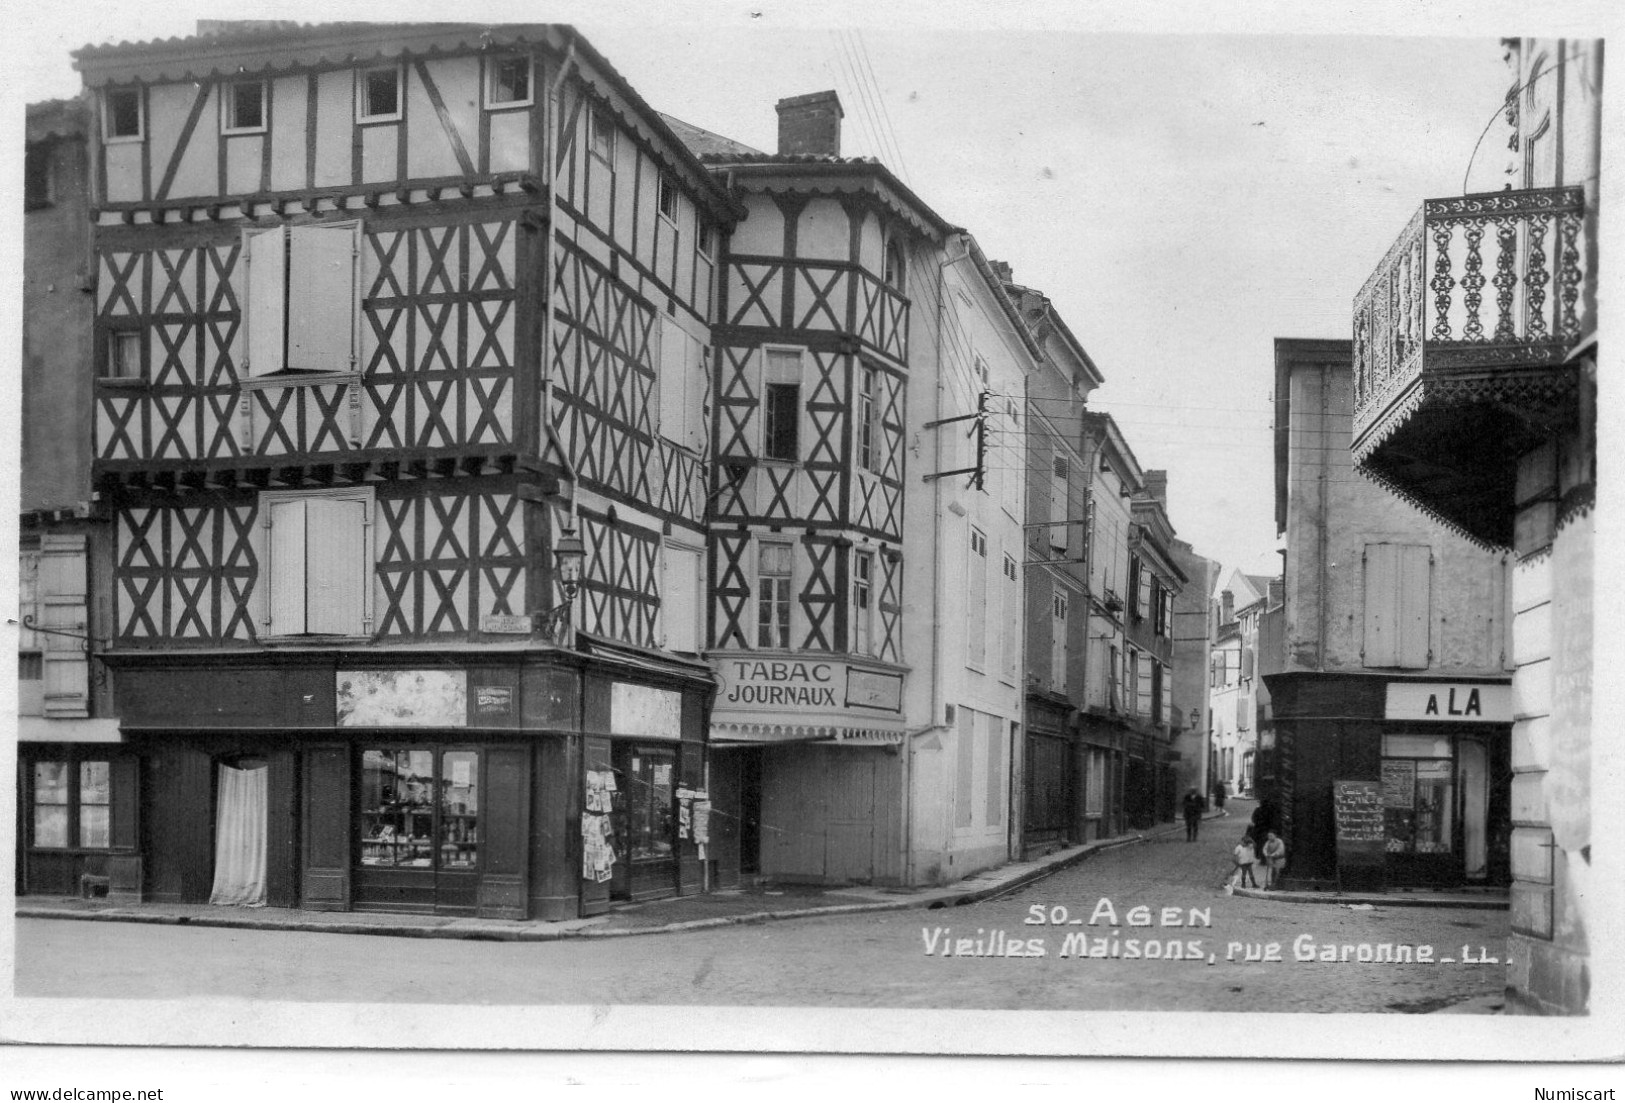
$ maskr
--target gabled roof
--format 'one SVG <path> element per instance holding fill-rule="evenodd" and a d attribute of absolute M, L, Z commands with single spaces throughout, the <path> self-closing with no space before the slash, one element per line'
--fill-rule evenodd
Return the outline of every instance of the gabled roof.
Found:
<path fill-rule="evenodd" d="M 146 42 L 81 47 L 71 55 L 88 88 L 137 81 L 152 83 L 208 80 L 240 75 L 265 75 L 310 68 L 363 66 L 407 57 L 465 54 L 482 50 L 546 47 L 559 51 L 574 49 L 636 117 L 628 122 L 667 154 L 670 166 L 686 174 L 712 215 L 729 224 L 745 212 L 672 127 L 574 27 L 566 24 L 526 23 L 398 23 L 340 22 L 304 24 L 275 21 L 204 21 L 210 32 Z"/>
<path fill-rule="evenodd" d="M 719 157 L 745 158 L 763 156 L 760 151 L 662 112 L 660 116 L 676 136 L 703 162 Z"/>

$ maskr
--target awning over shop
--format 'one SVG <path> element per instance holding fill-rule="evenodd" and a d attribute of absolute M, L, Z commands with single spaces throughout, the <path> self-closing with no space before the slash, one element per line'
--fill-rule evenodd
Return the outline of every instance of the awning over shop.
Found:
<path fill-rule="evenodd" d="M 762 745 L 811 742 L 877 746 L 902 744 L 904 735 L 901 729 L 858 727 L 829 724 L 782 724 L 721 722 L 713 721 L 710 730 L 710 740 L 713 746 L 740 745 Z"/>
<path fill-rule="evenodd" d="M 63 719 L 21 715 L 18 719 L 18 742 L 53 743 L 119 743 L 124 741 L 117 719 L 101 719 L 81 718 Z"/>

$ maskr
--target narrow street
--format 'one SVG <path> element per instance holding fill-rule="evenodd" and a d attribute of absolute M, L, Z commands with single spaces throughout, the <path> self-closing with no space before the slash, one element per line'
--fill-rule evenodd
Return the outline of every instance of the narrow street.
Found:
<path fill-rule="evenodd" d="M 1231 817 L 1204 821 L 1199 842 L 1186 843 L 1182 831 L 1112 850 L 1005 897 L 965 907 L 810 918 L 639 937 L 518 944 L 24 919 L 17 921 L 16 995 L 28 997 L 127 998 L 243 997 L 280 1000 L 536 1005 L 584 1003 L 1191 1011 L 1424 1012 L 1503 989 L 1507 912 L 1497 910 L 1379 907 L 1370 911 L 1227 896 L 1219 888 L 1252 805 L 1233 801 Z M 1434 964 L 1358 960 L 1361 946 L 1432 947 Z M 1082 957 L 1065 946 L 1074 933 L 1097 943 L 1117 958 Z M 1318 960 L 1326 946 L 1348 946 L 1347 961 Z M 1313 943 L 1315 961 L 1297 959 L 1303 936 Z M 1044 956 L 1003 956 L 1020 941 L 1022 951 L 1043 948 Z M 1135 927 L 1129 910 L 1142 907 L 1151 926 Z"/>

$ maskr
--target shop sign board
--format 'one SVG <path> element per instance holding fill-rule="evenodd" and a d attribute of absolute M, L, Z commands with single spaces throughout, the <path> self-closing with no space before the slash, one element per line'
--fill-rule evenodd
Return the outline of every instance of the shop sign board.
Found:
<path fill-rule="evenodd" d="M 1381 783 L 1375 780 L 1338 780 L 1333 782 L 1332 795 L 1338 862 L 1340 868 L 1357 865 L 1379 865 L 1384 862 L 1386 851 L 1386 827 Z"/>
<path fill-rule="evenodd" d="M 902 677 L 899 673 L 861 668 L 839 661 L 812 661 L 783 659 L 728 658 L 719 664 L 724 684 L 716 703 L 719 711 L 748 710 L 770 710 L 778 714 L 813 713 L 825 714 L 849 708 L 859 708 L 895 713 L 902 711 Z"/>
<path fill-rule="evenodd" d="M 1483 723 L 1510 723 L 1513 718 L 1511 685 L 1502 683 L 1491 684 L 1415 682 L 1389 682 L 1386 687 L 1385 719 L 1393 720 Z"/>
<path fill-rule="evenodd" d="M 336 676 L 337 698 L 337 726 L 342 727 L 467 727 L 467 671 L 425 669 L 421 670 L 385 670 L 337 671 Z"/>
<path fill-rule="evenodd" d="M 681 708 L 682 694 L 678 691 L 617 681 L 611 684 L 611 730 L 615 735 L 677 740 L 681 737 Z"/>

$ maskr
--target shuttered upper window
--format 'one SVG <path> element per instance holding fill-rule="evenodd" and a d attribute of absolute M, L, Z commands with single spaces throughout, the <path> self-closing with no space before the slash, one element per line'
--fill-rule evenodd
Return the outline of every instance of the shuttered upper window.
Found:
<path fill-rule="evenodd" d="M 370 531 L 372 503 L 371 492 L 347 492 L 333 495 L 264 495 L 261 502 L 262 524 L 266 527 L 269 587 L 266 632 L 273 636 L 312 635 L 362 636 L 371 632 L 371 564 Z"/>
<path fill-rule="evenodd" d="M 660 434 L 669 441 L 697 453 L 703 453 L 706 444 L 707 384 L 706 365 L 709 359 L 707 347 L 697 338 L 690 335 L 672 318 L 663 318 L 661 323 L 658 384 L 660 407 Z"/>
<path fill-rule="evenodd" d="M 65 718 L 89 716 L 89 661 L 82 637 L 88 636 L 86 546 L 84 535 L 51 535 L 41 536 L 38 548 L 23 549 L 20 554 L 19 595 L 19 714 Z M 53 631 L 34 631 L 29 623 Z"/>
<path fill-rule="evenodd" d="M 1365 667 L 1425 669 L 1431 661 L 1430 641 L 1432 554 L 1429 545 L 1367 544 L 1364 550 L 1364 628 L 1362 660 Z"/>
<path fill-rule="evenodd" d="M 281 228 L 247 235 L 245 246 L 247 261 L 247 374 L 256 378 L 284 372 L 350 372 L 355 370 L 356 267 L 358 223 Z"/>
<path fill-rule="evenodd" d="M 663 550 L 660 612 L 666 650 L 682 652 L 697 652 L 701 650 L 703 619 L 700 578 L 703 552 L 668 544 Z"/>

